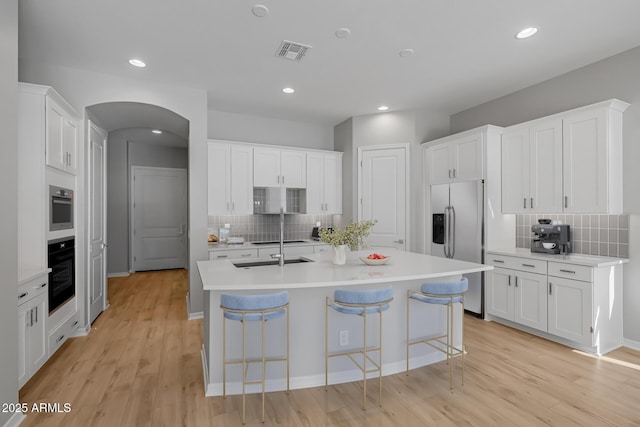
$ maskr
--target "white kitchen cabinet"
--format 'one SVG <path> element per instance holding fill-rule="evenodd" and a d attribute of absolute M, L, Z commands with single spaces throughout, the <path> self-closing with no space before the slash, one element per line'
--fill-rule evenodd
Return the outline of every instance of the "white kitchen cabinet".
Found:
<path fill-rule="evenodd" d="M 23 386 L 47 360 L 46 322 L 48 315 L 47 277 L 46 275 L 34 279 L 19 287 L 18 292 L 18 350 L 19 358 L 18 375 L 19 387 Z"/>
<path fill-rule="evenodd" d="M 290 150 L 275 148 L 261 148 L 256 147 L 254 150 L 254 164 L 253 185 L 256 187 L 275 187 L 298 188 L 306 188 L 306 152 L 303 150 Z"/>
<path fill-rule="evenodd" d="M 210 141 L 208 145 L 208 215 L 245 215 L 253 213 L 253 148 L 249 146 L 215 141 Z"/>
<path fill-rule="evenodd" d="M 562 211 L 562 122 L 558 117 L 530 122 L 524 125 L 513 126 L 504 130 L 502 142 L 502 192 L 503 196 L 502 209 L 503 213 L 545 213 Z"/>
<path fill-rule="evenodd" d="M 307 168 L 306 214 L 338 214 L 342 212 L 342 153 L 333 153 L 307 152 Z"/>
<path fill-rule="evenodd" d="M 53 167 L 76 175 L 78 168 L 78 128 L 76 114 L 55 92 L 51 91 L 46 95 L 46 164 Z"/>
<path fill-rule="evenodd" d="M 240 248 L 238 249 L 217 249 L 209 251 L 209 259 L 212 260 L 245 259 L 258 258 L 258 249 L 250 248 Z"/>
<path fill-rule="evenodd" d="M 487 263 L 495 266 L 494 270 L 486 273 L 485 295 L 487 320 L 504 320 L 507 324 L 564 344 L 598 354 L 603 354 L 622 345 L 622 264 L 614 264 L 599 266 L 582 265 L 550 260 L 548 255 L 537 258 L 532 254 L 531 258 L 508 256 L 487 252 Z"/>
<path fill-rule="evenodd" d="M 483 178 L 483 132 L 475 132 L 470 134 L 466 133 L 460 136 L 448 137 L 441 140 L 431 141 L 428 150 L 428 163 L 429 185 L 433 185 L 461 181 L 465 181 Z"/>
<path fill-rule="evenodd" d="M 563 114 L 563 167 L 564 213 L 619 213 L 623 211 L 622 196 L 622 114 L 629 104 L 615 99 L 594 105 Z"/>

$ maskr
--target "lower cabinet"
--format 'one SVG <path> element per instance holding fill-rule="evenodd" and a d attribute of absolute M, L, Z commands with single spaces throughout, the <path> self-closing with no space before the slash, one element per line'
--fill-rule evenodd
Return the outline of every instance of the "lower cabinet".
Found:
<path fill-rule="evenodd" d="M 47 279 L 44 277 L 27 283 L 19 288 L 18 323 L 19 328 L 18 339 L 19 364 L 18 375 L 19 388 L 24 385 L 46 361 L 48 357 L 47 350 L 46 322 L 48 314 L 48 304 Z"/>
<path fill-rule="evenodd" d="M 622 345 L 622 264 L 595 267 L 490 254 L 487 264 L 494 265 L 494 270 L 486 273 L 485 300 L 487 319 L 492 320 L 505 319 L 511 326 L 520 327 L 530 332 L 539 331 L 541 336 L 578 348 L 598 354 L 603 354 Z M 520 271 L 525 268 L 536 271 Z"/>

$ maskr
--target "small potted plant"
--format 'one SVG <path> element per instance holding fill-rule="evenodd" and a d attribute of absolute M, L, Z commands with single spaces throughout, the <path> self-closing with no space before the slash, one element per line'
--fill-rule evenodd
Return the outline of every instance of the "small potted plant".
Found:
<path fill-rule="evenodd" d="M 364 245 L 364 238 L 370 234 L 371 227 L 378 221 L 375 220 L 365 220 L 363 221 L 350 223 L 343 228 L 334 228 L 332 232 L 326 228 L 319 229 L 319 237 L 321 241 L 332 245 L 333 253 L 333 263 L 339 265 L 345 264 L 346 260 L 346 247 L 353 251 L 357 250 Z"/>

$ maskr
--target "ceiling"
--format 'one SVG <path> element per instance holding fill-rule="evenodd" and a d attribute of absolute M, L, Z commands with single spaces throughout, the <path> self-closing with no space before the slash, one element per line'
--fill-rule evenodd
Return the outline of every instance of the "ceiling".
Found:
<path fill-rule="evenodd" d="M 388 105 L 392 111 L 418 108 L 452 114 L 640 45 L 638 22 L 640 0 L 393 0 L 333 0 L 311 1 L 289 0 L 135 0 L 86 1 L 68 0 L 19 0 L 19 53 L 21 60 L 89 70 L 206 90 L 210 109 L 284 119 L 334 125 L 349 117 L 375 113 L 378 105 Z M 283 39 L 313 46 L 300 62 L 276 58 L 275 54 Z M 518 30 L 531 25 L 540 29 L 537 35 L 523 41 L 513 37 Z M 252 15 L 252 7 L 260 2 L 269 8 L 269 13 L 261 18 Z M 146 62 L 147 68 L 134 68 L 127 63 L 133 56 Z M 336 38 L 335 31 L 347 27 L 352 32 L 348 38 Z M 401 49 L 414 49 L 414 55 L 400 58 Z M 291 86 L 296 92 L 287 96 L 280 89 Z"/>

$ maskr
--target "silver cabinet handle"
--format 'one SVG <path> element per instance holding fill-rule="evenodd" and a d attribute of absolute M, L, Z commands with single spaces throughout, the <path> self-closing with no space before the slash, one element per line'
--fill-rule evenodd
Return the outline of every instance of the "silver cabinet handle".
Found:
<path fill-rule="evenodd" d="M 47 286 L 47 283 L 43 283 L 43 284 L 36 286 L 33 287 L 33 289 L 37 290 L 43 288 Z"/>
<path fill-rule="evenodd" d="M 523 262 L 522 266 L 524 267 L 535 268 L 535 265 L 528 264 L 524 264 Z"/>
<path fill-rule="evenodd" d="M 515 287 L 518 287 L 518 276 L 515 276 Z"/>
<path fill-rule="evenodd" d="M 533 199 L 531 196 L 530 201 L 530 208 L 532 209 L 534 208 Z"/>
<path fill-rule="evenodd" d="M 493 262 L 500 263 L 504 263 L 504 262 L 503 260 L 493 259 Z"/>
<path fill-rule="evenodd" d="M 232 202 L 231 205 L 232 206 L 231 209 L 233 213 L 235 210 L 235 202 Z"/>
<path fill-rule="evenodd" d="M 404 240 L 402 239 L 400 239 L 392 242 L 402 244 L 404 243 Z"/>
<path fill-rule="evenodd" d="M 527 205 L 526 200 L 526 198 L 523 199 L 524 203 L 523 206 L 526 210 Z"/>
<path fill-rule="evenodd" d="M 567 208 L 568 208 L 568 196 L 564 196 L 564 207 Z"/>
<path fill-rule="evenodd" d="M 283 186 L 285 182 L 285 178 L 283 175 L 282 177 L 282 182 Z"/>
<path fill-rule="evenodd" d="M 217 258 L 226 258 L 229 256 L 227 255 L 217 255 Z"/>
<path fill-rule="evenodd" d="M 23 292 L 25 293 L 20 294 L 18 297 L 19 300 L 27 296 L 28 296 L 28 292 Z"/>
<path fill-rule="evenodd" d="M 241 257 L 250 257 L 253 255 L 250 253 L 244 253 L 246 254 L 241 254 Z"/>
<path fill-rule="evenodd" d="M 573 274 L 576 274 L 576 272 L 574 271 L 562 269 L 558 270 L 561 272 Z"/>
<path fill-rule="evenodd" d="M 452 172 L 450 168 L 448 171 L 448 177 L 451 178 L 452 178 Z"/>
<path fill-rule="evenodd" d="M 35 323 L 38 323 L 38 306 L 36 306 L 35 309 Z"/>
<path fill-rule="evenodd" d="M 64 339 L 65 337 L 65 335 L 63 335 L 59 336 L 56 340 L 56 343 L 58 343 Z"/>
<path fill-rule="evenodd" d="M 277 179 L 277 183 L 280 184 L 280 177 L 278 174 Z"/>
<path fill-rule="evenodd" d="M 30 311 L 30 319 L 29 326 L 33 326 L 34 322 L 33 321 L 33 314 L 34 310 L 32 308 Z"/>
<path fill-rule="evenodd" d="M 454 167 L 453 172 L 453 178 L 456 178 L 456 170 Z"/>
<path fill-rule="evenodd" d="M 511 280 L 512 276 L 510 274 L 508 277 L 508 286 L 511 286 Z"/>
<path fill-rule="evenodd" d="M 552 295 L 552 284 L 553 283 L 549 282 L 549 295 Z"/>

